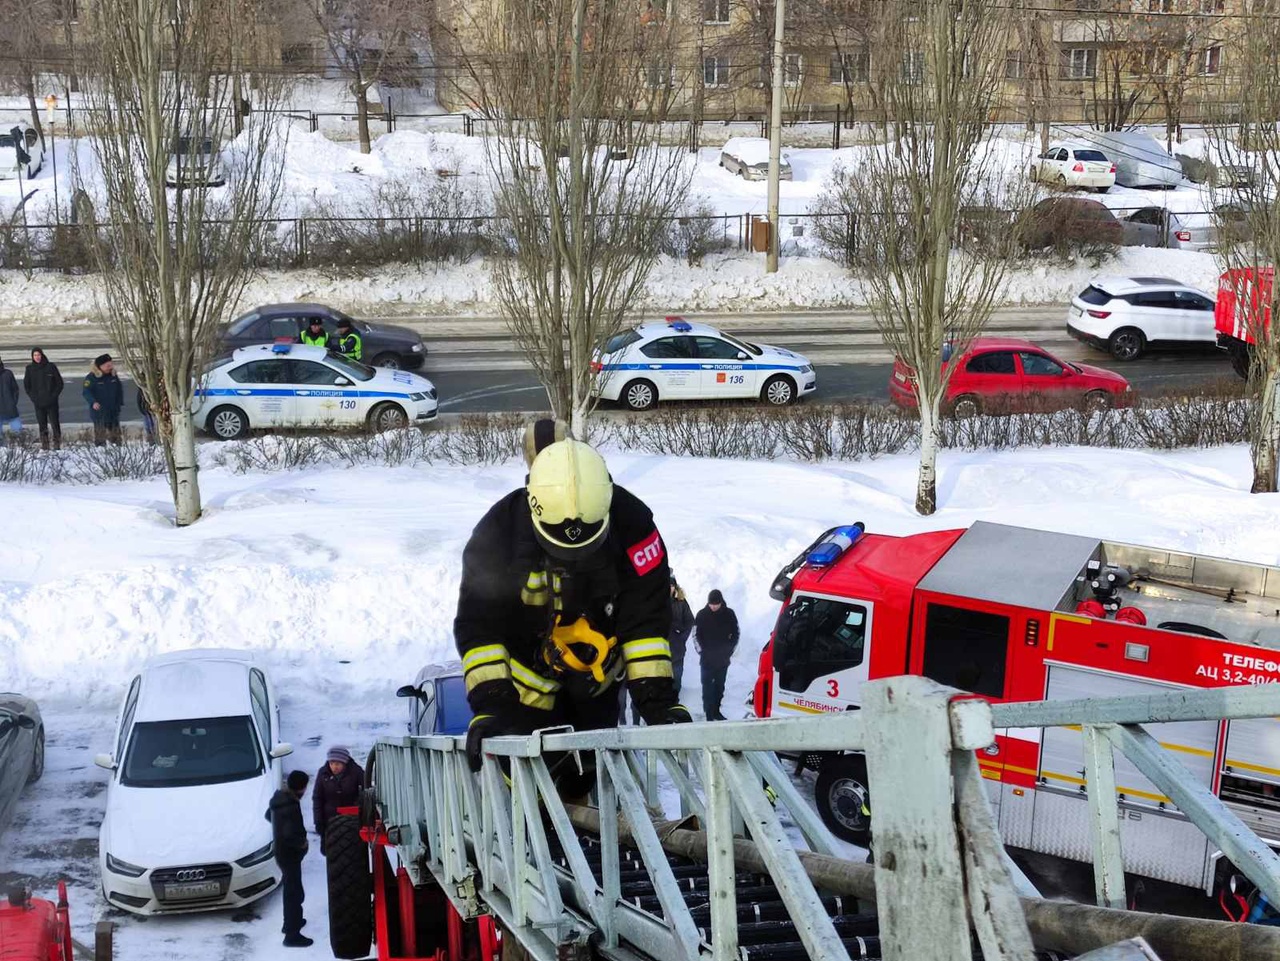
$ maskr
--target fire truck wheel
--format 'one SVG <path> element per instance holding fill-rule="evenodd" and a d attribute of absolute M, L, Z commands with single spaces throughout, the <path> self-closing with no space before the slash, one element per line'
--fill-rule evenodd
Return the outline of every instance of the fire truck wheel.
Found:
<path fill-rule="evenodd" d="M 1232 367 L 1235 373 L 1241 378 L 1247 380 L 1250 374 L 1251 358 L 1249 349 L 1245 347 L 1233 346 L 1229 352 Z"/>
<path fill-rule="evenodd" d="M 865 758 L 859 754 L 830 755 L 821 763 L 815 788 L 815 801 L 822 820 L 835 835 L 845 841 L 865 847 L 869 844 L 871 837 L 870 795 L 867 786 L 868 780 Z"/>
<path fill-rule="evenodd" d="M 359 818 L 351 815 L 339 815 L 328 822 L 325 839 L 330 941 L 334 957 L 341 959 L 366 958 L 372 941 L 372 888 L 368 845 L 360 836 Z"/>

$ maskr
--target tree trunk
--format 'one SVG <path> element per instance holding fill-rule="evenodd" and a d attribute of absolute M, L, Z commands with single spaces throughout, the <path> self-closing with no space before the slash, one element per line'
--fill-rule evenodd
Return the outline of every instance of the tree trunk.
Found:
<path fill-rule="evenodd" d="M 200 518 L 202 510 L 198 479 L 198 469 L 194 422 L 189 407 L 178 407 L 171 411 L 172 445 L 175 482 L 174 487 L 177 526 L 181 527 L 190 525 Z"/>
<path fill-rule="evenodd" d="M 37 103 L 33 77 L 29 69 L 24 69 L 23 78 L 23 84 L 27 98 L 33 126 L 37 132 L 42 146 L 44 145 L 44 134 Z"/>
<path fill-rule="evenodd" d="M 358 78 L 351 86 L 357 99 L 358 128 L 360 152 L 364 154 L 371 154 L 371 140 L 369 127 L 368 102 L 368 85 Z"/>
<path fill-rule="evenodd" d="M 1280 464 L 1280 368 L 1263 372 L 1263 380 L 1258 399 L 1257 423 L 1252 445 L 1252 454 L 1254 474 L 1251 493 L 1275 493 L 1278 488 L 1278 468 Z"/>
<path fill-rule="evenodd" d="M 939 431 L 938 400 L 920 398 L 919 408 L 920 418 L 920 457 L 915 508 L 920 515 L 927 516 L 935 513 L 937 506 L 936 483 L 936 465 L 939 442 Z"/>

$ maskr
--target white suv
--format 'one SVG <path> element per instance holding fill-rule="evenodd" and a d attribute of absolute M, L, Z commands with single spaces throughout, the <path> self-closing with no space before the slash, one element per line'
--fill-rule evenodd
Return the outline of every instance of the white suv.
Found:
<path fill-rule="evenodd" d="M 1067 321 L 1068 332 L 1078 340 L 1111 353 L 1117 360 L 1130 361 L 1142 356 L 1151 344 L 1214 344 L 1216 340 L 1214 321 L 1215 300 L 1199 290 L 1168 278 L 1152 277 L 1100 277 L 1073 298 Z"/>

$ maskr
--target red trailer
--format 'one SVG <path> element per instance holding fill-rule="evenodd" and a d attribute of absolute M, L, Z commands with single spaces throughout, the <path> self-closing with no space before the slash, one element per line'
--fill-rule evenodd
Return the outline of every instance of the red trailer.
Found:
<path fill-rule="evenodd" d="M 1269 329 L 1274 268 L 1230 269 L 1221 275 L 1215 311 L 1215 326 L 1218 346 L 1230 354 L 1233 367 L 1242 378 L 1248 378 L 1257 331 Z"/>
<path fill-rule="evenodd" d="M 1280 682 L 1280 569 L 980 521 L 970 528 L 899 537 L 866 533 L 861 524 L 829 530 L 779 575 L 770 592 L 783 606 L 763 656 L 752 702 L 761 717 L 857 710 L 861 685 L 869 679 L 905 674 L 923 675 L 995 702 L 1132 695 L 1162 690 Z M 997 743 L 978 758 L 1008 845 L 1083 861 L 1092 860 L 1081 736 L 1077 730 L 1000 730 Z M 1262 837 L 1280 842 L 1280 721 L 1261 720 L 1153 725 L 1152 733 Z M 1190 821 L 1127 761 L 1116 758 L 1127 871 L 1213 891 L 1229 867 Z M 818 768 L 817 805 L 833 832 L 858 844 L 869 840 L 871 810 L 863 757 L 850 753 L 801 759 Z"/>
<path fill-rule="evenodd" d="M 60 882 L 58 888 L 58 901 L 56 905 L 49 901 L 32 897 L 28 891 L 19 887 L 10 891 L 4 901 L 0 901 L 0 961 L 74 961 L 65 881 Z"/>

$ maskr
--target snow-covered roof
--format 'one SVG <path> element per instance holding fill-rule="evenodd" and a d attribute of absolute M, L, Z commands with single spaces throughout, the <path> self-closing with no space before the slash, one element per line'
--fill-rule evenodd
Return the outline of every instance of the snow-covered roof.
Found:
<path fill-rule="evenodd" d="M 682 320 L 676 321 L 682 326 L 678 327 L 672 326 L 671 322 L 658 321 L 642 324 L 636 327 L 637 332 L 646 338 L 675 335 L 696 336 L 719 336 L 721 332 L 716 328 L 704 324 Z"/>
<path fill-rule="evenodd" d="M 153 659 L 144 668 L 135 721 L 158 721 L 197 718 L 240 716 L 250 714 L 249 680 L 250 661 L 233 651 L 182 652 L 197 655 L 180 657 L 167 656 Z"/>
<path fill-rule="evenodd" d="M 302 344 L 273 344 L 260 344 L 236 349 L 232 355 L 232 360 L 237 363 L 248 360 L 287 356 L 294 359 L 323 360 L 329 352 L 325 347 Z M 276 349 L 280 347 L 288 347 L 287 351 Z"/>
<path fill-rule="evenodd" d="M 1153 288 L 1163 288 L 1168 287 L 1183 288 L 1188 286 L 1181 281 L 1167 277 L 1151 276 L 1132 277 L 1116 276 L 1107 276 L 1094 279 L 1091 285 L 1112 294 L 1126 293 Z"/>

